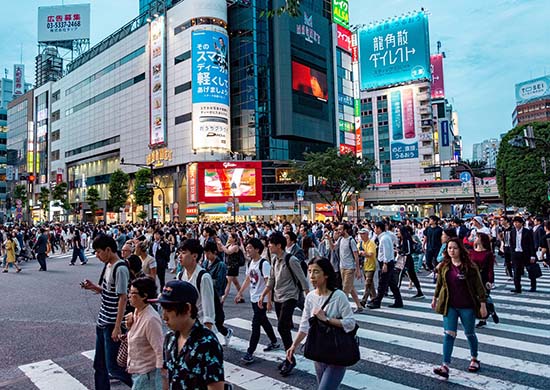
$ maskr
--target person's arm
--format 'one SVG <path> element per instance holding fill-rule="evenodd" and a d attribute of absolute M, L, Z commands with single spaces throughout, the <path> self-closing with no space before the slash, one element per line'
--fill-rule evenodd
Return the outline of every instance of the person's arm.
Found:
<path fill-rule="evenodd" d="M 247 275 L 242 285 L 240 290 L 238 291 L 234 301 L 237 303 L 242 299 L 242 295 L 250 285 L 250 277 L 251 276 Z"/>
<path fill-rule="evenodd" d="M 210 329 L 215 322 L 215 317 L 214 294 L 213 285 L 211 277 L 208 273 L 204 273 L 202 277 L 200 296 L 201 294 L 202 312 L 203 317 L 201 320 L 202 323 Z"/>
<path fill-rule="evenodd" d="M 111 337 L 115 342 L 118 341 L 121 334 L 121 327 L 122 321 L 126 307 L 127 299 L 127 294 L 119 294 L 119 297 L 117 309 L 117 315 L 115 325 Z"/>
<path fill-rule="evenodd" d="M 145 331 L 145 335 L 154 352 L 156 361 L 156 368 L 163 368 L 163 358 L 164 360 L 163 351 L 163 338 L 162 322 L 158 316 L 149 319 L 146 324 Z"/>
<path fill-rule="evenodd" d="M 298 280 L 302 287 L 306 295 L 309 291 L 309 285 L 307 280 L 301 267 L 298 259 L 293 256 L 289 259 L 289 265 L 293 273 Z"/>

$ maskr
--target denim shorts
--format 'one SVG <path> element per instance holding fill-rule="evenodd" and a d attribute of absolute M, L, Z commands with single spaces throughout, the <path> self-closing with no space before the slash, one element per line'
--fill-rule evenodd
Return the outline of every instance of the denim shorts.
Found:
<path fill-rule="evenodd" d="M 162 383 L 161 370 L 158 368 L 148 373 L 142 374 L 132 374 L 133 383 L 132 390 L 162 390 Z"/>

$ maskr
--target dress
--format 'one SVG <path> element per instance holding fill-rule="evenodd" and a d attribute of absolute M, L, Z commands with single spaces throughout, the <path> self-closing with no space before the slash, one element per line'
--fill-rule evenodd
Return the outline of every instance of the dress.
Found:
<path fill-rule="evenodd" d="M 7 264 L 14 263 L 16 262 L 15 249 L 15 244 L 12 240 L 7 240 L 5 245 L 6 253 L 6 262 Z"/>

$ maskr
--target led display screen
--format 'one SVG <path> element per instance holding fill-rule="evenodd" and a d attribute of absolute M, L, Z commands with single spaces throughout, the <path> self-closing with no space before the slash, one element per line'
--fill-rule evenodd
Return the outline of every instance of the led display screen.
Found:
<path fill-rule="evenodd" d="M 295 61 L 292 61 L 292 82 L 294 91 L 306 94 L 314 97 L 322 101 L 328 101 L 328 92 L 327 77 L 325 73 L 316 70 Z"/>

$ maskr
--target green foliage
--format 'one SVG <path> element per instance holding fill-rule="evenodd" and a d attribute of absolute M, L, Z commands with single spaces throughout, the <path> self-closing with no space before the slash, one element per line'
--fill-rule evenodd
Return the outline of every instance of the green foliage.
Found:
<path fill-rule="evenodd" d="M 51 193 L 51 198 L 55 201 L 55 205 L 63 207 L 66 210 L 70 209 L 70 205 L 67 198 L 67 193 L 68 187 L 67 183 L 63 182 L 56 184 Z"/>
<path fill-rule="evenodd" d="M 506 197 L 508 204 L 518 207 L 526 207 L 531 213 L 545 213 L 550 209 L 550 203 L 547 198 L 547 187 L 550 171 L 546 176 L 543 172 L 541 165 L 541 157 L 545 157 L 550 169 L 550 150 L 544 142 L 536 141 L 536 148 L 532 150 L 525 147 L 515 147 L 509 144 L 509 140 L 516 136 L 523 136 L 523 129 L 527 126 L 518 126 L 507 133 L 502 140 L 497 158 L 497 170 L 499 174 L 496 180 L 501 198 Z M 550 143 L 550 122 L 532 124 L 535 137 L 543 139 Z M 502 175 L 506 175 L 506 182 L 504 187 Z"/>
<path fill-rule="evenodd" d="M 28 202 L 27 192 L 26 185 L 16 185 L 14 189 L 13 198 L 13 204 L 15 204 L 15 199 L 19 199 L 21 200 L 24 207 L 26 207 Z"/>
<path fill-rule="evenodd" d="M 109 204 L 112 210 L 118 213 L 120 208 L 124 206 L 128 198 L 129 194 L 128 186 L 129 182 L 129 175 L 125 173 L 120 169 L 117 169 L 111 174 L 109 186 Z"/>
<path fill-rule="evenodd" d="M 95 223 L 96 213 L 98 209 L 98 201 L 100 200 L 100 196 L 98 191 L 95 187 L 91 187 L 88 191 L 87 195 L 87 199 L 86 199 L 91 212 L 92 212 L 92 218 Z"/>
<path fill-rule="evenodd" d="M 44 212 L 48 212 L 50 208 L 50 197 L 51 191 L 46 187 L 41 187 L 39 196 L 39 200 L 41 204 L 41 208 Z"/>
<path fill-rule="evenodd" d="M 333 148 L 329 148 L 325 152 L 305 153 L 305 162 L 296 163 L 296 168 L 293 178 L 300 182 L 307 184 L 309 175 L 316 177 L 316 185 L 307 189 L 318 194 L 323 201 L 330 204 L 336 201 L 337 207 L 337 219 L 341 221 L 344 211 L 344 207 L 349 204 L 355 191 L 361 191 L 367 187 L 372 174 L 376 169 L 374 161 L 367 158 L 358 158 L 352 154 L 348 154 L 340 155 L 337 149 Z"/>
<path fill-rule="evenodd" d="M 269 17 L 280 16 L 284 14 L 287 14 L 292 17 L 296 17 L 301 14 L 300 7 L 300 0 L 286 0 L 284 5 L 278 8 L 261 12 L 260 16 L 265 16 Z"/>
<path fill-rule="evenodd" d="M 144 210 L 142 210 L 137 214 L 138 218 L 139 218 L 143 220 L 146 220 L 148 216 L 148 213 Z"/>
<path fill-rule="evenodd" d="M 496 177 L 496 169 L 490 169 L 486 167 L 487 163 L 486 161 L 478 160 L 462 160 L 462 162 L 470 166 L 475 176 L 479 178 L 492 177 Z M 460 167 L 453 167 L 451 170 L 451 177 L 458 179 L 460 174 L 460 172 L 464 171 L 464 168 L 459 166 Z"/>
<path fill-rule="evenodd" d="M 152 189 L 146 188 L 147 184 L 151 183 L 151 170 L 143 168 L 137 171 L 135 175 L 134 188 L 134 192 L 135 200 L 138 205 L 142 205 L 150 204 L 151 198 L 151 193 Z"/>

